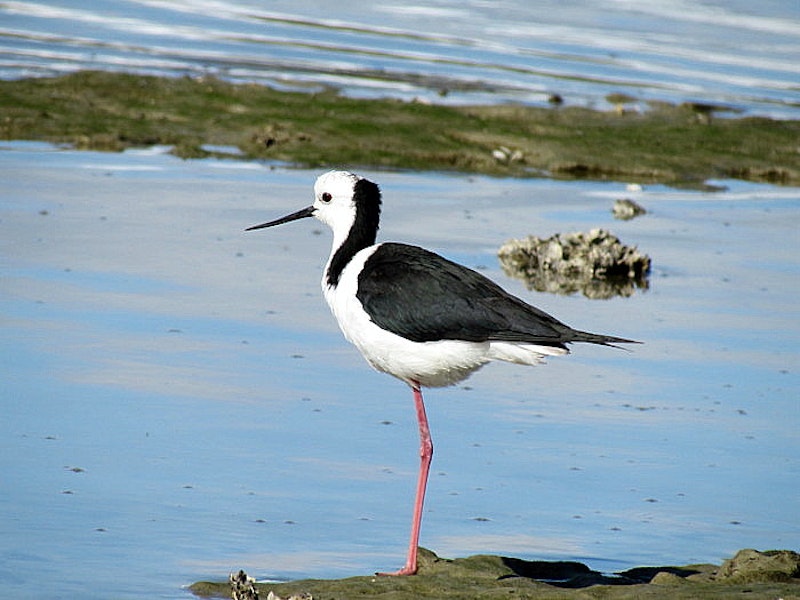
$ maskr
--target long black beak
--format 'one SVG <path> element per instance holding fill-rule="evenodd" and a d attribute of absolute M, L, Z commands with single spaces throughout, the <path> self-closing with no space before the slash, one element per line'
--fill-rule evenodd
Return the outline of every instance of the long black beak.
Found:
<path fill-rule="evenodd" d="M 254 226 L 248 227 L 245 231 L 255 230 L 274 226 L 290 222 L 299 219 L 313 216 L 315 208 L 312 205 L 301 210 L 278 219 Z"/>

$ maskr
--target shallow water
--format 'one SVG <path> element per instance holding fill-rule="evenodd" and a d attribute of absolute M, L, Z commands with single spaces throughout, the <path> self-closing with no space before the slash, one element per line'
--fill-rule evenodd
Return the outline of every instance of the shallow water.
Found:
<path fill-rule="evenodd" d="M 749 113 L 798 119 L 800 67 L 800 7 L 795 0 L 689 2 L 685 0 L 586 2 L 513 0 L 505 2 L 349 2 L 332 9 L 326 4 L 312 1 L 204 0 L 42 0 L 0 3 L 0 78 L 51 75 L 85 68 L 173 75 L 217 75 L 233 81 L 254 81 L 288 89 L 313 89 L 331 85 L 359 97 L 386 96 L 449 103 L 519 102 L 546 105 L 551 94 L 560 94 L 568 104 L 610 108 L 605 95 L 622 92 L 639 101 L 631 106 L 643 109 L 647 100 L 718 102 Z"/>
<path fill-rule="evenodd" d="M 404 558 L 417 460 L 416 430 L 410 394 L 403 384 L 370 370 L 341 336 L 321 297 L 318 281 L 329 247 L 329 233 L 312 220 L 245 235 L 242 228 L 308 205 L 315 172 L 245 161 L 180 161 L 159 149 L 113 154 L 78 152 L 29 143 L 4 143 L 0 149 L 0 312 L 2 319 L 0 419 L 0 582 L 7 595 L 57 597 L 184 598 L 183 585 L 241 568 L 260 578 L 335 577 L 397 568 Z M 797 492 L 800 481 L 800 360 L 797 296 L 800 291 L 800 189 L 724 181 L 716 194 L 653 186 L 637 193 L 618 183 L 524 181 L 437 174 L 366 172 L 383 185 L 386 207 L 381 237 L 419 243 L 475 268 L 573 326 L 642 340 L 631 352 L 583 346 L 539 369 L 490 364 L 461 387 L 426 393 L 436 450 L 421 542 L 444 557 L 496 552 L 534 559 L 576 559 L 606 571 L 644 564 L 718 562 L 742 547 L 800 549 Z M 536 294 L 502 275 L 494 252 L 509 237 L 590 229 L 604 226 L 651 256 L 655 265 L 649 291 L 607 301 Z M 617 197 L 631 197 L 648 208 L 648 214 L 628 222 L 613 221 L 610 208 Z"/>

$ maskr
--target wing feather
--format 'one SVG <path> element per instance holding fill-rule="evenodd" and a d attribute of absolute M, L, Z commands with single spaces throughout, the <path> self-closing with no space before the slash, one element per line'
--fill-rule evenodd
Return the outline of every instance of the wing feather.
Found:
<path fill-rule="evenodd" d="M 578 333 L 546 313 L 511 295 L 483 275 L 419 247 L 393 243 L 383 243 L 367 261 L 359 276 L 357 296 L 365 310 L 377 325 L 417 342 L 457 339 L 471 341 L 506 341 L 559 346 L 574 339 L 570 332 Z"/>

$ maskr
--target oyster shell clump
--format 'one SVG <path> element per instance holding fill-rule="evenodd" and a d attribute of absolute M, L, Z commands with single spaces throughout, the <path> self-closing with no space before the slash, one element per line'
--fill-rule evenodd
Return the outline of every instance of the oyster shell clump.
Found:
<path fill-rule="evenodd" d="M 529 289 L 566 295 L 580 292 L 592 299 L 604 299 L 616 296 L 630 296 L 638 289 L 647 289 L 651 262 L 650 257 L 639 252 L 637 248 L 622 244 L 616 236 L 603 229 L 594 229 L 587 232 L 557 234 L 548 238 L 531 237 L 509 240 L 498 251 L 499 260 L 506 275 L 523 280 Z"/>

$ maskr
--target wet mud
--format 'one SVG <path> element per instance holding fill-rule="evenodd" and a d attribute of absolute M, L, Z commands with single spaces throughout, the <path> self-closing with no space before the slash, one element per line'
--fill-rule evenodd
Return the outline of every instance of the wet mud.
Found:
<path fill-rule="evenodd" d="M 466 172 L 500 176 L 652 182 L 699 186 L 708 178 L 732 178 L 792 185 L 800 184 L 800 156 L 797 152 L 800 122 L 732 115 L 711 119 L 714 106 L 699 112 L 696 105 L 653 102 L 642 113 L 622 110 L 601 111 L 555 104 L 548 108 L 512 105 L 454 107 L 386 99 L 363 100 L 344 97 L 334 89 L 316 93 L 285 92 L 254 84 L 232 84 L 216 78 L 172 78 L 84 71 L 58 77 L 0 81 L 0 138 L 8 140 L 39 140 L 66 144 L 79 149 L 118 151 L 133 147 L 165 145 L 182 158 L 214 157 L 275 160 L 307 167 L 341 166 Z"/>
<path fill-rule="evenodd" d="M 466 598 L 496 599 L 507 598 L 565 599 L 578 598 L 606 598 L 615 600 L 647 598 L 676 599 L 718 599 L 740 597 L 756 600 L 800 598 L 800 554 L 786 550 L 761 552 L 750 549 L 742 550 L 719 566 L 707 564 L 678 566 L 640 567 L 613 574 L 600 573 L 579 562 L 530 561 L 509 557 L 478 555 L 460 559 L 444 559 L 427 550 L 421 549 L 418 575 L 408 577 L 361 576 L 335 580 L 302 580 L 284 583 L 257 583 L 242 571 L 225 582 L 197 582 L 189 590 L 198 597 L 231 598 L 232 588 L 240 599 L 304 599 L 391 598 L 395 600 Z"/>

